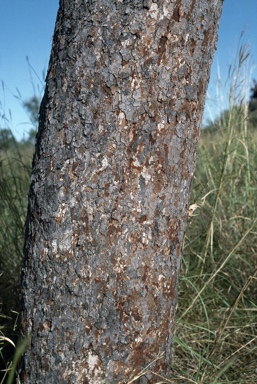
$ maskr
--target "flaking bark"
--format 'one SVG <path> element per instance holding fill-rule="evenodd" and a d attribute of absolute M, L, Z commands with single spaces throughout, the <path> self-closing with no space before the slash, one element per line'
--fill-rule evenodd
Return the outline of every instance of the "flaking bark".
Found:
<path fill-rule="evenodd" d="M 171 361 L 171 349 L 181 252 L 187 217 L 189 195 L 194 170 L 201 119 L 211 63 L 215 47 L 222 0 L 157 0 L 153 1 L 133 0 L 60 0 L 44 96 L 40 112 L 40 122 L 32 174 L 26 230 L 25 259 L 22 284 L 23 294 L 22 328 L 24 335 L 31 334 L 31 342 L 23 360 L 22 382 L 33 384 L 50 383 L 121 384 L 129 381 L 151 362 L 151 371 L 168 377 Z M 151 384 L 161 380 L 149 372 L 135 382 Z"/>

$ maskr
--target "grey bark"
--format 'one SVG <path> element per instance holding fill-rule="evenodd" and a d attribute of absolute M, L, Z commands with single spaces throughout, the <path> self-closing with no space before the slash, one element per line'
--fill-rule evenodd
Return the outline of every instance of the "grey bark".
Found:
<path fill-rule="evenodd" d="M 25 255 L 22 284 L 22 330 L 24 335 L 31 334 L 31 342 L 23 358 L 22 383 L 74 383 L 101 384 L 127 383 L 151 362 L 150 370 L 134 382 L 151 384 L 160 381 L 156 373 L 168 377 L 171 363 L 171 351 L 182 244 L 186 225 L 190 189 L 195 166 L 196 152 L 206 89 L 216 42 L 222 0 L 158 0 L 154 1 L 132 0 L 61 0 L 56 23 L 44 97 L 41 105 L 39 130 L 33 165 L 26 230 Z"/>

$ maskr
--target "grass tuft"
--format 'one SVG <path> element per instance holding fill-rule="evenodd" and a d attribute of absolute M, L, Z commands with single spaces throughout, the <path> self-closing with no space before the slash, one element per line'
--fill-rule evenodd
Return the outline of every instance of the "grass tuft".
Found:
<path fill-rule="evenodd" d="M 243 85 L 249 83 L 249 79 L 243 80 L 249 56 L 245 47 L 239 49 L 239 59 L 235 67 L 229 70 L 230 91 L 229 96 L 229 107 L 208 127 L 202 133 L 192 194 L 192 205 L 195 209 L 189 220 L 185 242 L 181 273 L 173 350 L 173 382 L 206 384 L 221 383 L 257 383 L 256 363 L 257 349 L 257 247 L 256 242 L 257 220 L 256 215 L 257 197 L 257 124 L 249 110 L 245 96 L 251 91 Z"/>

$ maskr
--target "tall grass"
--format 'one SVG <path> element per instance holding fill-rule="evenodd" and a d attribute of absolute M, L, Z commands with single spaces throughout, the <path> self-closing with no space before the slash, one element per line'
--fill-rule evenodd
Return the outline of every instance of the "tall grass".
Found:
<path fill-rule="evenodd" d="M 24 225 L 27 207 L 27 197 L 29 185 L 33 147 L 29 142 L 18 143 L 12 135 L 11 131 L 6 128 L 1 129 L 0 156 L 0 245 L 0 383 L 5 382 L 10 364 L 15 351 L 15 345 L 19 336 L 20 288 L 20 280 L 21 268 L 23 257 Z M 2 120 L 4 127 L 8 127 L 8 121 L 3 118 Z"/>
<path fill-rule="evenodd" d="M 176 329 L 173 350 L 174 359 L 173 364 L 174 382 L 203 384 L 220 383 L 257 383 L 257 246 L 256 239 L 257 225 L 256 221 L 257 193 L 257 127 L 249 114 L 245 96 L 250 90 L 245 88 L 248 79 L 244 77 L 248 54 L 244 46 L 239 50 L 238 63 L 229 73 L 230 87 L 229 106 L 208 129 L 203 130 L 200 145 L 192 195 L 192 205 L 197 208 L 189 219 L 185 242 L 179 290 L 178 307 L 176 319 Z"/>
<path fill-rule="evenodd" d="M 11 383 L 12 377 L 15 373 L 15 367 L 17 364 L 17 357 L 25 344 L 18 344 L 19 335 L 20 309 L 20 284 L 21 268 L 23 260 L 24 226 L 27 209 L 27 198 L 30 180 L 32 157 L 34 150 L 34 135 L 36 131 L 39 105 L 44 86 L 44 82 L 37 75 L 27 58 L 28 65 L 33 92 L 33 96 L 29 99 L 24 101 L 18 89 L 16 88 L 17 95 L 12 92 L 2 80 L 3 100 L 0 100 L 0 229 L 0 341 L 0 384 L 5 383 Z M 31 123 L 25 123 L 29 131 L 27 137 L 20 142 L 15 139 L 10 128 L 12 124 L 12 114 L 10 110 L 6 114 L 6 108 L 4 100 L 6 89 L 15 97 L 26 112 Z M 36 79 L 39 85 L 34 85 Z M 42 79 L 45 77 L 43 72 Z"/>

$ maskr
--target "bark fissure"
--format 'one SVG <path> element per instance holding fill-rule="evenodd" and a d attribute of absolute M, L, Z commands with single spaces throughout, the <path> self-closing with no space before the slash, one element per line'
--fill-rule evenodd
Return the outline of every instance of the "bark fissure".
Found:
<path fill-rule="evenodd" d="M 156 360 L 150 368 L 161 375 L 169 375 L 171 359 L 171 349 L 181 252 L 186 223 L 189 194 L 194 170 L 201 117 L 212 57 L 217 37 L 217 27 L 222 0 L 195 0 L 159 1 L 61 0 L 56 25 L 47 78 L 47 85 L 40 113 L 40 122 L 29 197 L 29 208 L 26 229 L 25 260 L 23 275 L 23 333 L 32 335 L 31 344 L 24 358 L 23 382 L 28 383 L 125 383 L 163 352 L 163 358 Z M 156 377 L 149 373 L 136 382 L 152 384 L 156 382 Z"/>

